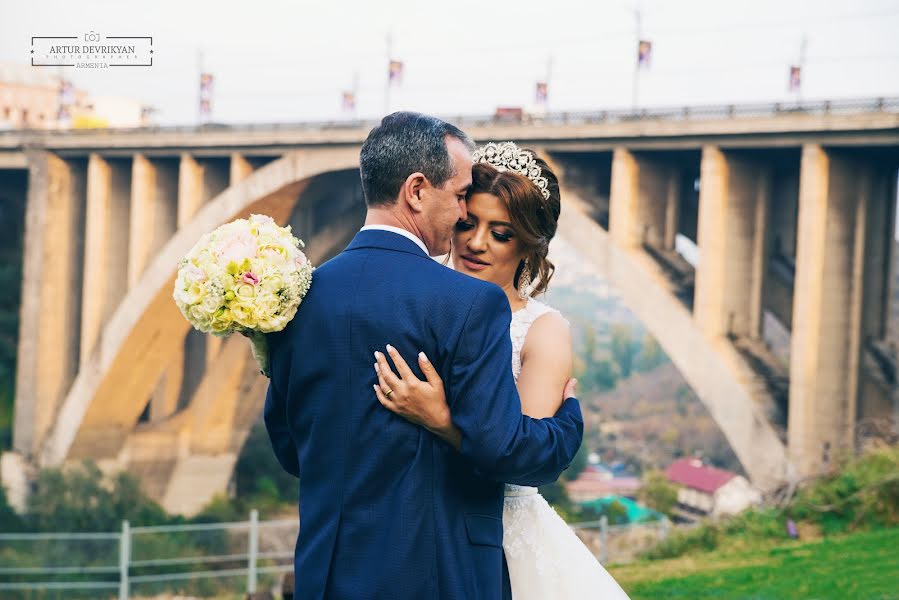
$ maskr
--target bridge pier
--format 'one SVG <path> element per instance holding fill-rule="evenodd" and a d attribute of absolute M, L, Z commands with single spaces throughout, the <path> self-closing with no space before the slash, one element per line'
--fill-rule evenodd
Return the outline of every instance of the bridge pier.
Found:
<path fill-rule="evenodd" d="M 177 225 L 179 229 L 188 224 L 204 202 L 203 185 L 204 181 L 204 169 L 190 153 L 182 153 L 180 157 L 178 176 L 177 215 Z"/>
<path fill-rule="evenodd" d="M 131 216 L 128 279 L 130 289 L 139 281 L 148 263 L 177 230 L 177 197 L 178 186 L 177 163 L 172 159 L 152 159 L 142 154 L 136 154 L 133 159 L 131 208 Z"/>
<path fill-rule="evenodd" d="M 105 159 L 97 153 L 92 153 L 88 158 L 87 181 L 87 215 L 85 229 L 84 275 L 80 353 L 82 364 L 94 350 L 104 325 L 127 292 L 128 242 L 130 219 L 131 161 L 119 159 Z"/>
<path fill-rule="evenodd" d="M 253 172 L 254 168 L 250 161 L 242 154 L 234 152 L 230 156 L 229 184 L 233 186 L 249 176 Z"/>
<path fill-rule="evenodd" d="M 708 338 L 723 336 L 757 338 L 761 335 L 763 288 L 765 280 L 771 179 L 770 169 L 761 163 L 731 155 L 714 146 L 705 146 L 702 154 L 698 236 L 700 260 L 696 275 L 695 309 L 694 314 L 697 325 Z"/>
<path fill-rule="evenodd" d="M 49 152 L 41 151 L 29 156 L 29 184 L 27 202 L 21 316 L 18 355 L 13 444 L 13 449 L 29 459 L 39 451 L 43 439 L 56 420 L 57 410 L 78 372 L 79 364 L 84 238 L 86 164 L 83 160 L 64 160 Z"/>
<path fill-rule="evenodd" d="M 677 218 L 679 207 L 677 170 L 671 165 L 619 147 L 613 154 L 609 230 L 614 241 L 626 248 L 636 248 L 645 244 L 663 250 L 673 250 L 677 228 Z"/>
<path fill-rule="evenodd" d="M 854 449 L 860 390 L 864 375 L 860 367 L 867 345 L 886 334 L 893 221 L 895 216 L 895 184 L 888 180 L 893 170 L 880 168 L 815 144 L 803 146 L 800 187 L 799 226 L 790 374 L 789 447 L 793 463 L 800 475 L 813 475 L 828 467 L 837 456 Z"/>

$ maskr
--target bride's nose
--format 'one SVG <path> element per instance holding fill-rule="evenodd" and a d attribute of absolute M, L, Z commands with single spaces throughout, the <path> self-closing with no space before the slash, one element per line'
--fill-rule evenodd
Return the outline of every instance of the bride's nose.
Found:
<path fill-rule="evenodd" d="M 486 238 L 487 232 L 482 230 L 480 227 L 476 227 L 467 243 L 468 248 L 473 251 L 480 252 L 486 250 Z"/>

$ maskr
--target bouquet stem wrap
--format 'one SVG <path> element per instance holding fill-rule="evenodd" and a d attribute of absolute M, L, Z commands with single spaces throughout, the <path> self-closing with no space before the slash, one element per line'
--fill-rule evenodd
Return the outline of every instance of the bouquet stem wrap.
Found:
<path fill-rule="evenodd" d="M 260 370 L 263 375 L 270 378 L 271 374 L 270 367 L 270 360 L 268 343 L 264 333 L 252 329 L 244 334 L 249 339 L 253 356 Z"/>

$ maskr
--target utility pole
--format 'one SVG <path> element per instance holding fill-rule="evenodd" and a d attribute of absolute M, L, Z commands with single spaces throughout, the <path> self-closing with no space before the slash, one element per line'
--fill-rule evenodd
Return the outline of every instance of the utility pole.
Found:
<path fill-rule="evenodd" d="M 807 33 L 804 33 L 801 39 L 799 60 L 800 74 L 800 79 L 798 91 L 798 101 L 801 106 L 803 99 L 803 81 L 806 76 L 806 54 L 808 38 Z"/>
<path fill-rule="evenodd" d="M 358 120 L 358 114 L 359 82 L 360 78 L 358 68 L 354 73 L 352 90 L 353 96 L 353 110 L 352 115 L 354 121 Z"/>
<path fill-rule="evenodd" d="M 388 65 L 388 69 L 385 92 L 385 100 L 384 115 L 390 114 L 390 104 L 391 88 L 393 84 L 392 79 L 391 62 L 393 59 L 393 53 L 392 49 L 393 45 L 392 34 L 388 33 L 386 36 L 386 46 Z"/>
<path fill-rule="evenodd" d="M 552 55 L 550 55 L 547 60 L 546 73 L 546 79 L 545 77 L 547 91 L 546 98 L 544 104 L 544 113 L 550 113 L 549 102 L 549 98 L 552 90 L 551 81 L 552 76 L 553 64 L 554 60 Z"/>

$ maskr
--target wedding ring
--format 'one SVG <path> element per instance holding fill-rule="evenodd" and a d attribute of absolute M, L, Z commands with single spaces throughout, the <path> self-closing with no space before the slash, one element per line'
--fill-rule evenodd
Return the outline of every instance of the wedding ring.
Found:
<path fill-rule="evenodd" d="M 389 399 L 390 396 L 393 392 L 393 390 L 387 389 L 384 393 L 385 397 Z"/>

